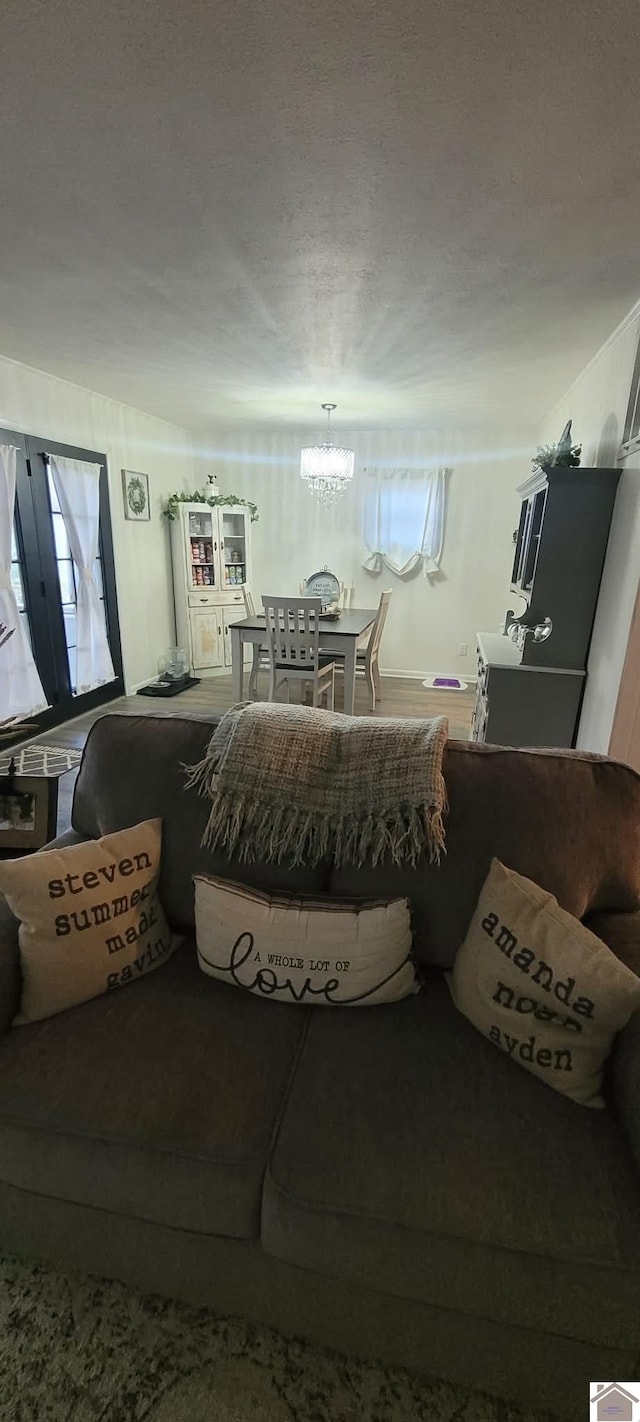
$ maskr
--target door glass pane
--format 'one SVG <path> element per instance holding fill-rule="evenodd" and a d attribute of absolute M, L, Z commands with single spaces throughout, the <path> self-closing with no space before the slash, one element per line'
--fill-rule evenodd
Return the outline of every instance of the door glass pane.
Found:
<path fill-rule="evenodd" d="M 76 588 L 73 562 L 63 516 L 61 512 L 51 468 L 47 466 L 47 483 L 60 595 L 60 600 L 64 626 L 69 676 L 72 694 L 76 695 L 77 671 L 76 634 Z"/>
<path fill-rule="evenodd" d="M 76 644 L 76 607 L 74 603 L 73 605 L 63 606 L 63 615 L 64 619 L 66 643 L 68 649 L 75 648 Z"/>
<path fill-rule="evenodd" d="M 32 640 L 32 631 L 25 597 L 23 572 L 20 560 L 19 547 L 14 523 L 12 530 L 10 579 L 12 589 L 16 600 L 17 606 L 25 625 L 28 639 L 33 651 Z"/>
<path fill-rule="evenodd" d="M 15 596 L 19 611 L 24 612 L 26 607 L 22 574 L 20 563 L 18 545 L 14 526 L 12 530 L 11 553 L 11 585 Z"/>
<path fill-rule="evenodd" d="M 75 604 L 76 598 L 75 586 L 73 572 L 73 562 L 69 559 L 59 559 L 57 564 L 60 587 L 61 599 L 63 604 L 71 603 Z"/>
<path fill-rule="evenodd" d="M 21 573 L 18 562 L 12 562 L 11 567 L 11 583 L 19 611 L 22 612 L 25 610 L 25 604 Z"/>
<path fill-rule="evenodd" d="M 63 518 L 61 514 L 53 513 L 52 517 L 56 554 L 57 559 L 69 559 L 71 555 L 69 544 Z"/>
<path fill-rule="evenodd" d="M 32 643 L 34 658 L 49 704 L 43 724 L 53 724 L 76 712 L 87 698 L 77 690 L 77 589 L 80 585 L 80 575 L 73 561 L 65 524 L 52 475 L 53 465 L 42 452 L 47 442 L 33 437 L 20 446 L 17 473 L 15 528 L 11 528 L 10 586 L 26 633 Z M 92 567 L 98 596 L 108 612 L 107 636 L 114 641 L 113 652 L 119 678 L 117 616 L 112 579 L 104 578 L 99 556 Z M 110 522 L 106 491 L 106 470 L 101 475 L 99 545 L 111 556 Z M 82 505 L 83 493 L 76 475 L 68 471 L 70 495 Z M 79 451 L 59 446 L 60 459 L 76 459 Z M 104 464 L 98 457 L 87 455 L 87 465 Z M 87 678 L 80 666 L 82 681 L 91 681 L 91 672 Z M 112 689 L 105 682 L 105 692 L 99 695 L 108 695 Z"/>
<path fill-rule="evenodd" d="M 48 487 L 62 610 L 72 693 L 76 696 L 77 674 L 77 644 L 76 619 L 77 605 L 76 574 L 64 521 L 60 508 L 51 471 L 47 469 Z M 99 555 L 94 562 L 94 574 L 101 602 L 105 603 L 101 559 Z"/>
<path fill-rule="evenodd" d="M 74 603 L 63 607 L 63 613 L 69 670 L 72 692 L 76 694 L 77 674 L 76 629 L 76 605 Z"/>
<path fill-rule="evenodd" d="M 60 506 L 51 471 L 47 463 L 47 479 L 50 504 L 52 513 L 61 513 Z"/>

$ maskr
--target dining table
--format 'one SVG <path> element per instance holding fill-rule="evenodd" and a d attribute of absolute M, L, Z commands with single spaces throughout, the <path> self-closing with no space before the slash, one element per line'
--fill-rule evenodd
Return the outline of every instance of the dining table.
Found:
<path fill-rule="evenodd" d="M 379 609 L 348 608 L 344 610 L 333 619 L 320 618 L 319 649 L 323 655 L 334 653 L 344 662 L 344 713 L 354 715 L 357 652 L 367 645 Z M 234 701 L 239 702 L 244 699 L 244 648 L 246 644 L 253 644 L 254 661 L 260 658 L 260 648 L 267 642 L 266 621 L 264 615 L 254 615 L 230 624 L 232 658 L 232 681 Z"/>

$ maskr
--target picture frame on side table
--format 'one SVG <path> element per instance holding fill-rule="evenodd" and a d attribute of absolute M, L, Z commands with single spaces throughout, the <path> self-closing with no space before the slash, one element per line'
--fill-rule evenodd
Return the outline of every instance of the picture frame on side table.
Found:
<path fill-rule="evenodd" d="M 55 834 L 55 822 L 52 826 L 52 811 L 54 807 L 51 796 L 51 781 L 44 777 L 15 776 L 0 778 L 0 851 L 10 850 L 28 852 L 42 848 Z"/>
<path fill-rule="evenodd" d="M 124 513 L 126 519 L 134 521 L 150 521 L 149 478 L 144 473 L 122 469 Z"/>

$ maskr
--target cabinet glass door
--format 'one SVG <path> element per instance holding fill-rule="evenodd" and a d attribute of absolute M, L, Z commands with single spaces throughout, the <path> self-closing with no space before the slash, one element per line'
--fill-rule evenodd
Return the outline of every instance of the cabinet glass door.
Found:
<path fill-rule="evenodd" d="M 531 515 L 529 521 L 527 545 L 524 559 L 522 581 L 523 591 L 530 591 L 533 583 L 537 562 L 547 492 L 546 488 L 538 491 L 532 502 Z"/>
<path fill-rule="evenodd" d="M 528 499 L 523 502 L 521 512 L 514 568 L 513 587 L 519 591 L 522 590 L 526 557 L 529 545 L 533 507 L 533 499 Z"/>
<path fill-rule="evenodd" d="M 217 534 L 217 518 L 211 510 L 204 510 L 196 512 L 188 512 L 186 518 L 187 572 L 190 588 L 216 587 Z"/>
<path fill-rule="evenodd" d="M 248 559 L 247 538 L 247 515 L 241 511 L 225 511 L 222 516 L 222 541 L 223 587 L 228 588 L 243 585 L 247 580 L 247 563 Z"/>
<path fill-rule="evenodd" d="M 519 524 L 515 541 L 515 547 L 514 560 L 511 579 L 511 584 L 514 589 L 518 586 L 521 574 L 524 554 L 524 542 L 527 519 L 528 507 L 528 501 L 523 501 L 520 512 Z"/>

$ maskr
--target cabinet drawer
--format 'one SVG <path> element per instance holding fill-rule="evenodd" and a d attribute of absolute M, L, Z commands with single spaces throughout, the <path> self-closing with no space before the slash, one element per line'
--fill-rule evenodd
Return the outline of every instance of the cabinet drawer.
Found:
<path fill-rule="evenodd" d="M 482 742 L 485 740 L 489 711 L 488 699 L 478 690 L 476 696 L 472 717 L 471 730 L 471 740 L 478 742 Z"/>
<path fill-rule="evenodd" d="M 244 610 L 244 596 L 241 590 L 237 588 L 232 591 L 221 589 L 216 592 L 216 603 L 228 609 L 240 607 L 243 610 L 241 615 L 245 615 Z"/>
<path fill-rule="evenodd" d="M 245 607 L 243 594 L 239 590 L 233 593 L 223 592 L 215 588 L 210 588 L 188 593 L 188 605 L 192 607 L 207 606 L 214 606 L 220 609 L 233 610 L 237 616 L 245 616 Z"/>
<path fill-rule="evenodd" d="M 478 651 L 477 661 L 476 693 L 478 697 L 486 692 L 489 671 L 489 667 Z"/>
<path fill-rule="evenodd" d="M 195 608 L 202 606 L 213 606 L 219 604 L 220 600 L 219 594 L 212 588 L 201 592 L 191 592 L 188 596 L 188 605 Z"/>

